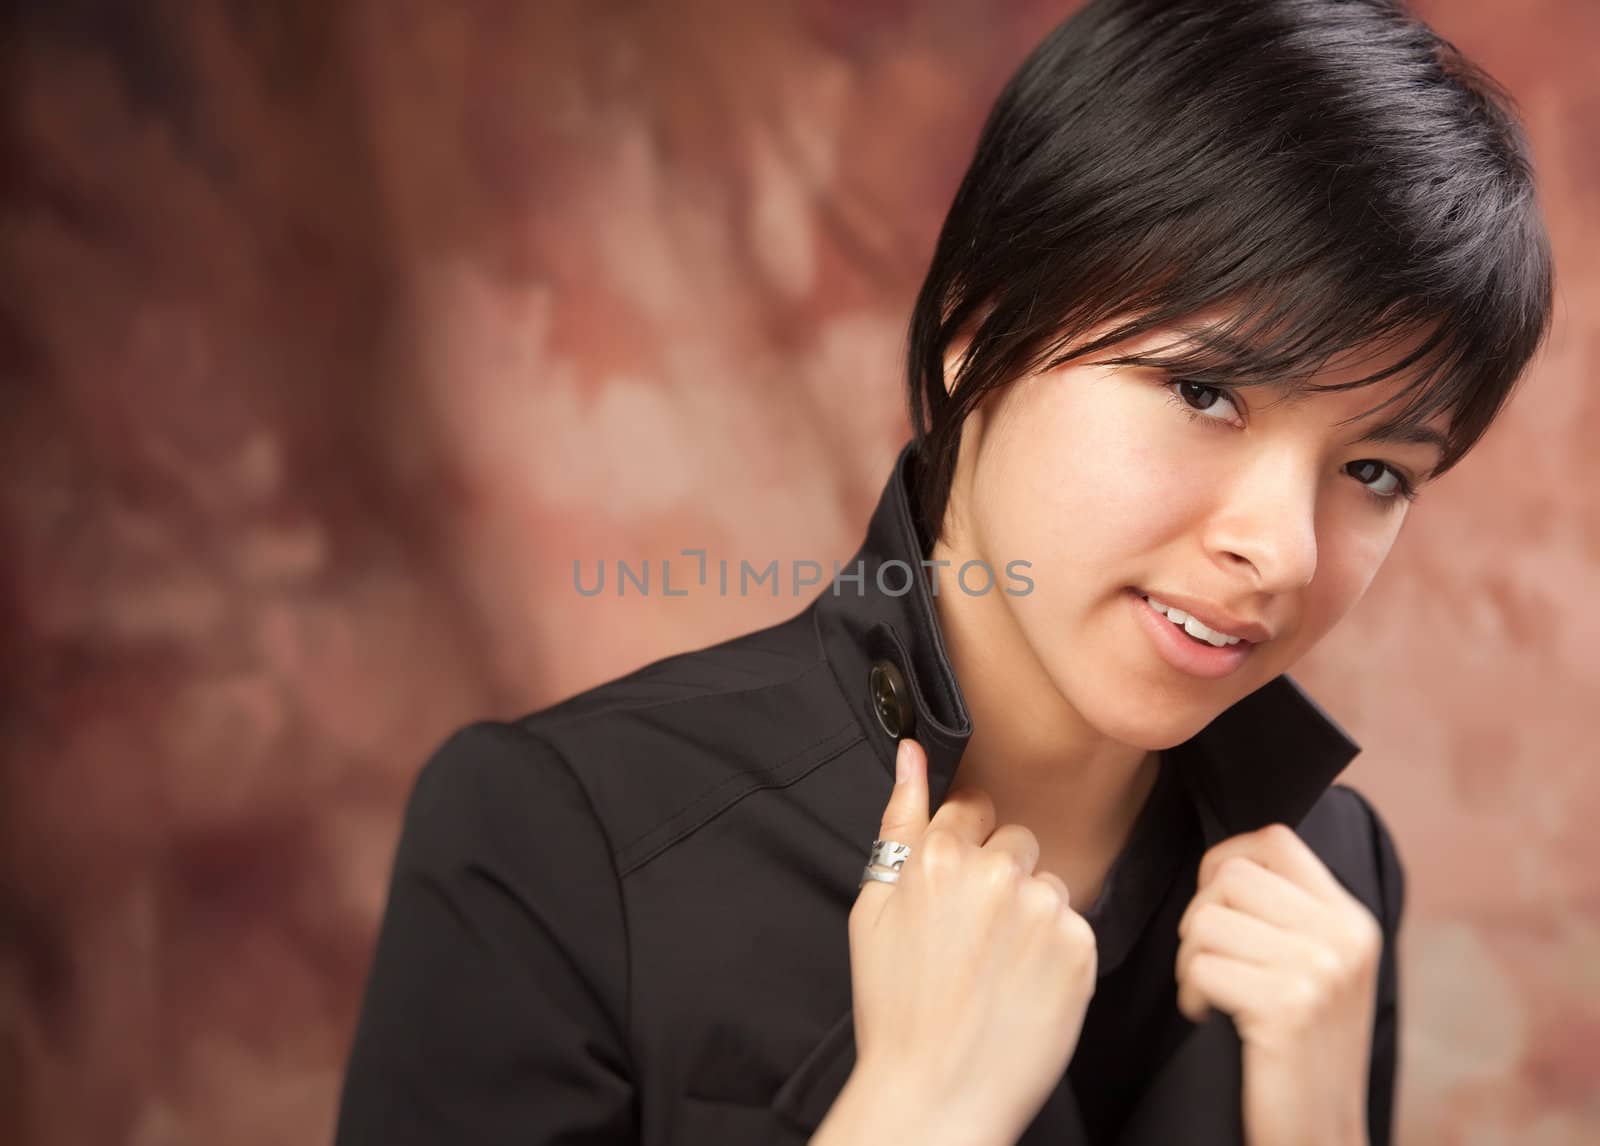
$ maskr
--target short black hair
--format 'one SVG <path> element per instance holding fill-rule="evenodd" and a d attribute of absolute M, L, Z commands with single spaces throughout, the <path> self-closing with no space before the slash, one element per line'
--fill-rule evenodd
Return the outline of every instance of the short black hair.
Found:
<path fill-rule="evenodd" d="M 1554 272 L 1549 240 L 1536 200 L 1530 153 L 1511 98 L 1495 81 L 1395 0 L 1092 0 L 1043 39 L 1008 82 L 991 110 L 940 233 L 910 321 L 907 367 L 919 520 L 925 542 L 939 538 L 964 419 L 986 393 L 1032 371 L 1047 369 L 1158 327 L 1190 322 L 1178 354 L 1107 357 L 1106 363 L 1160 367 L 1202 384 L 1285 384 L 1293 391 L 1347 389 L 1414 369 L 1387 430 L 1412 430 L 1439 414 L 1448 418 L 1447 447 L 1433 477 L 1453 466 L 1486 431 L 1550 328 Z M 1420 335 L 1420 346 L 1389 368 L 1337 386 L 1309 381 L 1332 356 Z M 954 340 L 971 336 L 947 394 L 944 363 Z M 1062 351 L 1113 318 L 1120 321 L 1100 339 Z M 1224 322 L 1191 323 L 1201 312 L 1225 313 Z"/>

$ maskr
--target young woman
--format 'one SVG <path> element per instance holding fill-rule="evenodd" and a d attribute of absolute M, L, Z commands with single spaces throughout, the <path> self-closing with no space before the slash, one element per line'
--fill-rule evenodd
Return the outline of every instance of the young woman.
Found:
<path fill-rule="evenodd" d="M 473 723 L 436 750 L 413 790 L 342 1099 L 340 1146 L 503 1143 L 1124 1143 L 1389 1143 L 1396 1075 L 1402 864 L 1379 816 L 1338 777 L 1358 747 L 1285 673 L 1360 599 L 1422 489 L 1463 457 L 1491 423 L 1549 325 L 1553 273 L 1522 134 L 1492 82 L 1388 0 L 1094 0 L 1042 42 L 999 97 L 944 226 L 910 324 L 911 440 L 900 452 L 860 550 L 801 612 L 770 628 L 658 662 L 521 719 Z"/>

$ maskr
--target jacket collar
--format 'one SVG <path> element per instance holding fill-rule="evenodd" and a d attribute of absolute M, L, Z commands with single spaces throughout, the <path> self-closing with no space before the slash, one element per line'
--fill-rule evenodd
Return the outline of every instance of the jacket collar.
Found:
<path fill-rule="evenodd" d="M 858 552 L 814 603 L 816 627 L 823 651 L 880 762 L 892 776 L 896 741 L 879 720 L 872 681 L 873 666 L 889 659 L 899 669 L 907 687 L 899 703 L 905 726 L 901 734 L 914 736 L 927 750 L 930 812 L 943 801 L 972 732 L 971 719 L 946 650 L 934 604 L 919 563 L 930 549 L 912 513 L 916 442 L 902 446 Z M 1280 675 L 1222 712 L 1193 737 L 1170 750 L 1194 798 L 1208 843 L 1275 822 L 1297 825 L 1361 747 L 1287 675 Z"/>

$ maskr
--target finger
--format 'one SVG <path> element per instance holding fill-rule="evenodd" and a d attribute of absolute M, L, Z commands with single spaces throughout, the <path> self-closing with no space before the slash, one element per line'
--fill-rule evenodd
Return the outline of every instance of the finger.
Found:
<path fill-rule="evenodd" d="M 1014 857 L 1024 875 L 1032 875 L 1040 854 L 1040 846 L 1037 838 L 1031 830 L 1020 824 L 1008 824 L 1000 827 L 991 834 L 982 846 L 984 851 L 1005 852 Z"/>
<path fill-rule="evenodd" d="M 1189 962 L 1184 977 L 1179 981 L 1177 1005 L 1180 1011 L 1193 1022 L 1202 1022 L 1210 1009 L 1214 1008 L 1235 1017 L 1251 1013 L 1251 1007 L 1265 1006 L 1272 997 L 1277 975 L 1272 970 L 1214 953 L 1200 952 Z"/>
<path fill-rule="evenodd" d="M 1052 872 L 1045 871 L 1035 873 L 1034 878 L 1038 879 L 1051 884 L 1056 887 L 1061 897 L 1063 904 L 1070 906 L 1071 900 L 1070 891 L 1063 879 Z"/>
<path fill-rule="evenodd" d="M 1285 931 L 1259 919 L 1218 903 L 1212 903 L 1191 917 L 1176 956 L 1175 970 L 1180 983 L 1186 976 L 1186 968 L 1193 958 L 1202 953 L 1222 955 L 1255 965 L 1271 967 L 1309 967 L 1319 958 L 1313 941 L 1302 935 Z"/>
<path fill-rule="evenodd" d="M 925 754 L 918 742 L 904 737 L 896 747 L 896 780 L 881 819 L 878 839 L 903 843 L 911 848 L 913 855 L 928 827 L 928 792 Z M 869 879 L 859 888 L 857 901 L 875 909 L 866 913 L 872 917 L 892 892 L 893 884 Z"/>
<path fill-rule="evenodd" d="M 993 801 L 986 791 L 968 784 L 958 784 L 950 788 L 928 825 L 948 831 L 960 839 L 974 846 L 982 846 L 996 828 L 997 818 Z"/>
<path fill-rule="evenodd" d="M 1203 886 L 1211 880 L 1224 862 L 1232 856 L 1241 855 L 1280 875 L 1326 903 L 1345 903 L 1351 896 L 1299 835 L 1285 824 L 1274 823 L 1257 830 L 1228 838 L 1210 848 L 1201 859 L 1197 881 Z"/>
<path fill-rule="evenodd" d="M 1301 887 L 1250 859 L 1235 857 L 1218 869 L 1211 882 L 1191 900 L 1179 922 L 1179 933 L 1184 934 L 1193 916 L 1207 903 L 1220 903 L 1284 930 L 1306 935 L 1325 935 L 1328 928 L 1328 906 Z"/>

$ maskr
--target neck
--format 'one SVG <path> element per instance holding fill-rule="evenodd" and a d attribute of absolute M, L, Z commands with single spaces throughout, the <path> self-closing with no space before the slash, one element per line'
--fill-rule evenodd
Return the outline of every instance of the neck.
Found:
<path fill-rule="evenodd" d="M 1159 765 L 1158 753 L 1110 739 L 1087 723 L 1053 684 L 1017 626 L 998 586 L 982 596 L 967 595 L 955 584 L 954 573 L 967 558 L 939 542 L 930 557 L 945 560 L 935 601 L 946 648 L 972 719 L 973 731 L 951 784 L 980 787 L 994 800 L 998 824 L 1019 823 L 1033 831 L 1041 843 L 1040 869 L 1078 876 L 1074 902 L 1085 904 L 1079 889 L 1093 890 L 1128 833 L 1154 783 Z"/>

